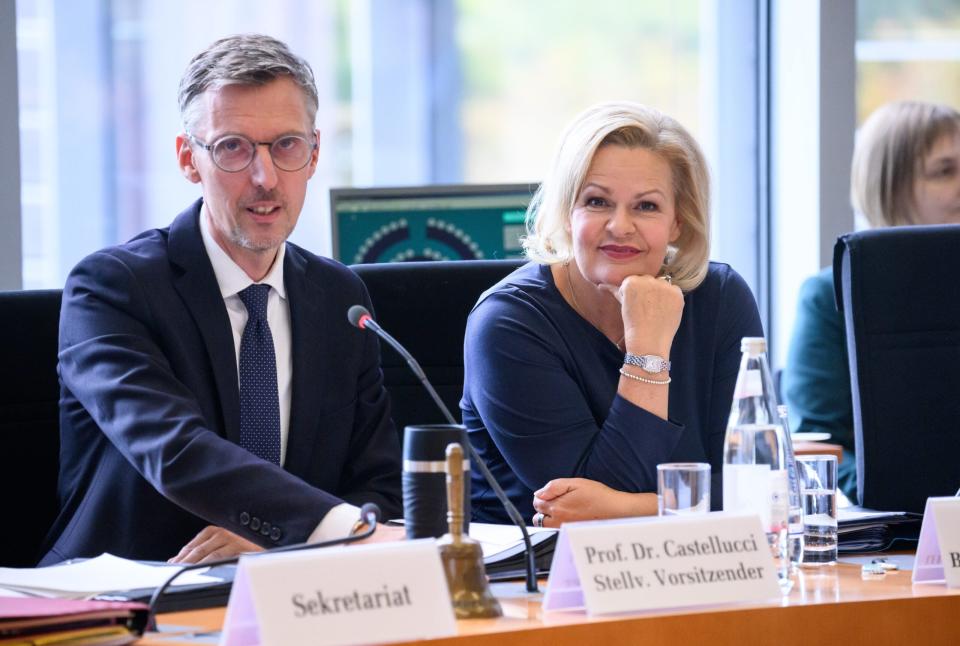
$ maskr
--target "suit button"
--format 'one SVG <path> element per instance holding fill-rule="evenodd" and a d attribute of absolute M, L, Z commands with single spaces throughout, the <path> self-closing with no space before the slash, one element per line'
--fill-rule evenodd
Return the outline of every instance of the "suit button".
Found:
<path fill-rule="evenodd" d="M 283 534 L 280 529 L 274 526 L 270 534 L 270 539 L 274 542 L 278 542 Z"/>
<path fill-rule="evenodd" d="M 266 536 L 270 534 L 271 527 L 270 523 L 266 522 L 263 522 L 261 527 L 260 530 L 261 535 Z"/>
<path fill-rule="evenodd" d="M 250 522 L 250 528 L 254 531 L 258 531 L 261 525 L 261 520 L 257 517 L 253 517 Z"/>
<path fill-rule="evenodd" d="M 239 521 L 241 525 L 246 526 L 250 523 L 250 517 L 249 513 L 245 512 L 241 512 L 239 517 Z"/>

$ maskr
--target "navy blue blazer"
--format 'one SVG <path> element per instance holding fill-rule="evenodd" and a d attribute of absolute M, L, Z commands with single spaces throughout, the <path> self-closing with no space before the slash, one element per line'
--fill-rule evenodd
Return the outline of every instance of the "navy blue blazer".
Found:
<path fill-rule="evenodd" d="M 48 536 L 43 564 L 105 552 L 136 559 L 168 559 L 208 524 L 218 525 L 266 547 L 305 541 L 331 507 L 345 501 L 357 505 L 374 501 L 388 517 L 400 514 L 400 449 L 383 383 L 376 337 L 350 326 L 345 313 L 352 304 L 372 305 L 362 281 L 348 268 L 287 242 L 283 273 L 291 312 L 293 376 L 289 434 L 284 468 L 259 459 L 239 446 L 240 424 L 238 376 L 234 343 L 226 309 L 199 231 L 200 200 L 178 216 L 169 228 L 147 231 L 124 245 L 102 250 L 81 261 L 66 280 L 61 314 L 59 352 L 61 449 L 59 491 L 61 511 Z"/>

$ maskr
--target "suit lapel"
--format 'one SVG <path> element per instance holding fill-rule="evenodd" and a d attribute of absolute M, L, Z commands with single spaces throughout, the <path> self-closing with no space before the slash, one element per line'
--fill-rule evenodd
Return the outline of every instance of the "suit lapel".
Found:
<path fill-rule="evenodd" d="M 309 279 L 306 272 L 306 261 L 293 246 L 287 245 L 285 257 L 284 277 L 291 317 L 292 395 L 285 469 L 302 478 L 306 478 L 310 472 L 314 445 L 318 439 L 314 428 L 321 406 L 316 400 L 320 393 L 327 392 L 325 380 L 330 378 L 330 372 L 323 367 L 324 356 L 330 356 L 325 350 L 325 344 L 329 342 L 329 336 L 317 327 L 321 320 L 320 313 L 323 301 L 323 288 Z"/>
<path fill-rule="evenodd" d="M 202 202 L 198 200 L 194 205 L 179 215 L 170 227 L 169 247 L 168 251 L 170 260 L 180 271 L 175 273 L 174 285 L 199 328 L 212 368 L 221 406 L 226 437 L 239 445 L 240 437 L 239 391 L 235 348 L 229 319 L 213 269 L 204 247 L 199 227 L 200 206 Z"/>

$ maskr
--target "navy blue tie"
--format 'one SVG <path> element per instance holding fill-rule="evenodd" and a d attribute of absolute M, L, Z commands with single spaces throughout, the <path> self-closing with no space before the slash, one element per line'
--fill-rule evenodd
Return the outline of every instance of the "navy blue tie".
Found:
<path fill-rule="evenodd" d="M 273 340 L 267 319 L 267 305 L 270 288 L 268 284 L 254 284 L 238 293 L 248 312 L 248 319 L 241 338 L 239 358 L 240 406 L 241 429 L 240 445 L 263 459 L 279 464 L 281 447 L 280 434 L 280 419 L 276 362 Z"/>

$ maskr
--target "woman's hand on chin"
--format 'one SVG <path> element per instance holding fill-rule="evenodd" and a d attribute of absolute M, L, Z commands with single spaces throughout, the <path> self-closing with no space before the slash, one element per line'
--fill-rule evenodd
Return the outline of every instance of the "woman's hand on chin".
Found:
<path fill-rule="evenodd" d="M 620 302 L 624 326 L 625 344 L 629 351 L 648 353 L 660 352 L 666 358 L 682 317 L 684 302 L 682 291 L 668 281 L 647 275 L 633 275 L 625 278 L 619 286 L 601 284 L 600 287 L 610 293 Z"/>
<path fill-rule="evenodd" d="M 583 478 L 560 478 L 549 481 L 544 487 L 534 493 L 533 505 L 536 511 L 544 514 L 543 526 L 556 528 L 565 522 L 616 518 L 656 514 L 656 494 L 636 494 L 615 490 L 599 482 Z"/>

